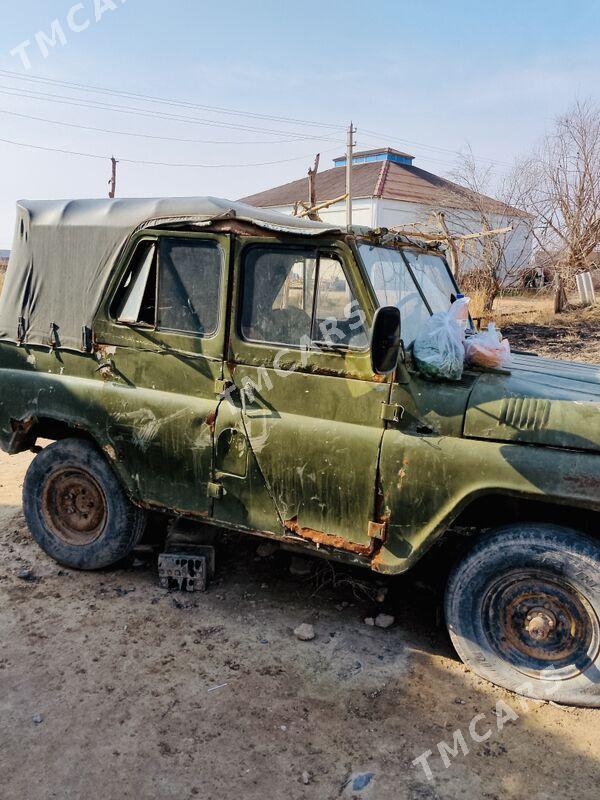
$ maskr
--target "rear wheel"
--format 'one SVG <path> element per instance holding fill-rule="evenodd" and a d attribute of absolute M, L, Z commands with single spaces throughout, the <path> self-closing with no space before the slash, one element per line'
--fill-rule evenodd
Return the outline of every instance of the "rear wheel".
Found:
<path fill-rule="evenodd" d="M 575 531 L 552 525 L 523 525 L 499 529 L 482 538 L 453 571 L 448 582 L 445 606 L 447 623 L 451 638 L 461 659 L 476 673 L 500 686 L 534 698 L 579 706 L 600 707 L 600 548 L 595 541 Z"/>
<path fill-rule="evenodd" d="M 24 514 L 33 537 L 46 553 L 60 563 L 78 569 L 96 569 L 110 565 L 125 557 L 139 541 L 144 529 L 146 514 L 130 502 L 122 487 L 103 456 L 89 441 L 75 439 L 66 439 L 49 446 L 39 453 L 30 466 L 25 478 L 23 493 Z"/>

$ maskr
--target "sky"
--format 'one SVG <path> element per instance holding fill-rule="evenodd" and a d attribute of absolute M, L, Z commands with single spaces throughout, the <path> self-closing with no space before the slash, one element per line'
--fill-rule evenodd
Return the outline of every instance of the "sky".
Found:
<path fill-rule="evenodd" d="M 303 176 L 319 151 L 323 170 L 345 149 L 345 127 L 353 120 L 359 149 L 389 145 L 416 155 L 415 165 L 444 176 L 452 172 L 458 153 L 469 146 L 482 165 L 491 165 L 499 175 L 515 158 L 529 152 L 555 118 L 579 98 L 598 100 L 600 81 L 600 4 L 595 0 L 484 3 L 467 0 L 406 2 L 399 0 L 342 1 L 232 0 L 222 3 L 187 0 L 4 0 L 0 33 L 0 248 L 10 248 L 17 199 L 101 197 L 107 194 L 111 154 L 120 159 L 117 192 L 120 197 L 213 195 L 235 199 Z M 136 98 L 65 87 L 57 81 L 143 95 Z"/>

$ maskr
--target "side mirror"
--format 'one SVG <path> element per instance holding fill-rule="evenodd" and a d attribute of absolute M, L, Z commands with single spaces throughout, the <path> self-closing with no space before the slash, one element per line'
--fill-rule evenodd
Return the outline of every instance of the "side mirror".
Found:
<path fill-rule="evenodd" d="M 400 311 L 394 306 L 384 306 L 377 310 L 373 322 L 371 340 L 371 361 L 373 372 L 380 375 L 386 375 L 391 373 L 396 369 L 401 345 L 401 320 Z"/>

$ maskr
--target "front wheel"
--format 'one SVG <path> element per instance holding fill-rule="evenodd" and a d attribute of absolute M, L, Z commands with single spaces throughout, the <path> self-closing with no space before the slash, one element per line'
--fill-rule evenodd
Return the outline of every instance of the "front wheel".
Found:
<path fill-rule="evenodd" d="M 114 564 L 130 553 L 142 536 L 146 519 L 146 513 L 132 504 L 106 460 L 91 442 L 79 439 L 64 439 L 42 450 L 31 463 L 25 478 L 23 490 L 24 514 L 32 536 L 45 552 L 61 564 L 77 569 L 94 570 Z"/>
<path fill-rule="evenodd" d="M 479 675 L 495 684 L 529 697 L 577 706 L 600 707 L 600 547 L 594 540 L 573 530 L 549 524 L 523 524 L 501 528 L 483 537 L 455 568 L 449 578 L 445 602 L 446 621 L 452 641 L 463 662 Z"/>

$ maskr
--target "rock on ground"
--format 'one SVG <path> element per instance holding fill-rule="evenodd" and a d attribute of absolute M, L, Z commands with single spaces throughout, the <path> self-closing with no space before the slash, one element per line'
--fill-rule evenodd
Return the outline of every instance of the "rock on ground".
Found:
<path fill-rule="evenodd" d="M 315 632 L 313 626 L 309 624 L 302 624 L 294 630 L 295 637 L 302 641 L 310 641 L 315 639 Z"/>

